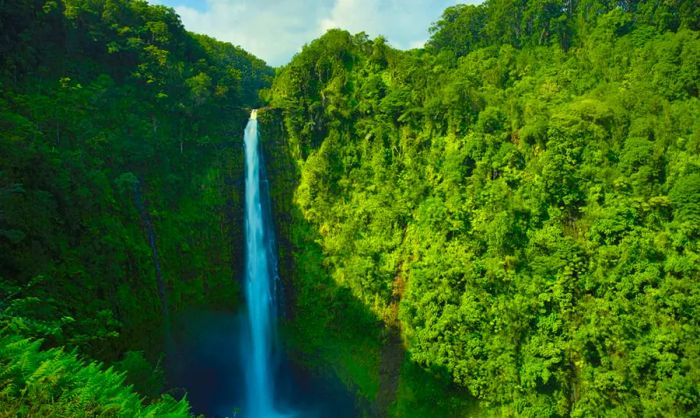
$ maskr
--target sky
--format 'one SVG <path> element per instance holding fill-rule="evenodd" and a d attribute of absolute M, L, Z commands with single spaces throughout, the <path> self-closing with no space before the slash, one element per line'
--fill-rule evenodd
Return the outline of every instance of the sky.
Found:
<path fill-rule="evenodd" d="M 192 32 L 201 33 L 238 45 L 274 66 L 286 64 L 303 46 L 332 28 L 342 28 L 354 33 L 363 31 L 373 38 L 382 34 L 393 47 L 407 49 L 422 46 L 429 36 L 428 29 L 431 23 L 438 20 L 445 8 L 460 3 L 479 3 L 481 0 L 150 0 L 151 3 L 173 7 L 180 16 L 185 27 Z"/>

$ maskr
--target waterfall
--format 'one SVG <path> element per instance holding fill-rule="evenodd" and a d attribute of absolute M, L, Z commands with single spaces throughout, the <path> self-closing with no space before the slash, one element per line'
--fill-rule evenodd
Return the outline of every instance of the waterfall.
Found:
<path fill-rule="evenodd" d="M 245 288 L 247 301 L 248 331 L 247 336 L 249 340 L 245 346 L 243 364 L 246 371 L 246 402 L 244 414 L 247 418 L 270 418 L 283 416 L 274 408 L 274 374 L 276 370 L 275 349 L 277 306 L 276 287 L 278 278 L 276 258 L 274 248 L 274 234 L 269 204 L 270 200 L 259 141 L 257 118 L 257 111 L 253 110 L 245 130 L 244 140 L 245 150 L 245 229 L 246 251 Z"/>
<path fill-rule="evenodd" d="M 163 279 L 159 255 L 157 247 L 155 229 L 142 194 L 141 186 L 142 180 L 135 180 L 134 187 L 134 202 L 139 214 L 147 236 L 149 246 L 151 250 L 152 259 L 154 266 L 155 275 L 158 292 L 161 303 L 161 307 L 165 326 L 167 343 L 170 343 L 170 317 L 165 283 Z"/>

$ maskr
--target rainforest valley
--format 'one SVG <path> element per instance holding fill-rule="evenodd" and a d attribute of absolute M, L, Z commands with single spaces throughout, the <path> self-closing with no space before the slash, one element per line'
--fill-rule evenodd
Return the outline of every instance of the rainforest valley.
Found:
<path fill-rule="evenodd" d="M 693 0 L 488 0 L 480 5 L 457 5 L 444 10 L 424 48 L 403 51 L 392 48 L 385 39 L 334 29 L 304 47 L 288 64 L 275 70 L 241 48 L 186 31 L 173 9 L 136 0 L 17 0 L 0 4 L 0 416 L 192 416 L 187 396 L 169 385 L 163 356 L 178 334 L 178 316 L 192 309 L 234 311 L 245 303 L 240 286 L 243 264 L 243 130 L 250 108 L 257 108 L 269 180 L 283 292 L 281 338 L 294 361 L 321 375 L 334 375 L 355 395 L 363 417 L 573 416 L 700 416 L 700 4 Z"/>

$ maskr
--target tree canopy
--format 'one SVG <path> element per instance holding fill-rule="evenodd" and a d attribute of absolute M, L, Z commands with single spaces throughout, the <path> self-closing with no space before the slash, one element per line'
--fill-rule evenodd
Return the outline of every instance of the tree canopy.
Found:
<path fill-rule="evenodd" d="M 483 414 L 501 416 L 693 416 L 700 413 L 698 243 L 698 173 L 700 169 L 699 32 L 697 2 L 514 1 L 490 0 L 480 4 L 449 7 L 431 29 L 432 36 L 424 49 L 397 52 L 384 41 L 333 29 L 303 49 L 276 77 L 266 97 L 280 110 L 299 177 L 293 200 L 300 213 L 290 223 L 310 226 L 312 239 L 292 235 L 297 261 L 309 263 L 307 252 L 321 251 L 323 271 L 386 324 L 399 327 L 411 360 L 434 372 L 443 371 L 457 385 L 480 400 Z M 299 276 L 298 286 L 310 286 Z"/>
<path fill-rule="evenodd" d="M 0 5 L 0 330 L 2 365 L 0 413 L 49 416 L 187 416 L 188 404 L 170 399 L 142 407 L 141 401 L 156 402 L 163 387 L 163 371 L 159 367 L 170 322 L 181 311 L 203 306 L 232 309 L 239 301 L 236 277 L 242 263 L 240 214 L 242 185 L 236 182 L 243 170 L 241 126 L 247 118 L 247 108 L 261 104 L 257 90 L 268 85 L 274 71 L 259 59 L 233 45 L 187 32 L 173 9 L 137 0 L 20 0 Z M 122 366 L 121 373 L 101 370 L 93 361 Z M 125 381 L 134 384 L 139 394 L 121 384 Z"/>

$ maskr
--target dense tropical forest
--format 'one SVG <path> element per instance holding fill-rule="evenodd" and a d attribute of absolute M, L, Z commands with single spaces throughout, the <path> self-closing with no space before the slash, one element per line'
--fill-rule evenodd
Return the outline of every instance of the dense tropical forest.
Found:
<path fill-rule="evenodd" d="M 0 6 L 0 416 L 189 416 L 187 397 L 170 391 L 161 364 L 178 313 L 194 308 L 234 310 L 243 302 L 239 282 L 242 257 L 242 130 L 250 107 L 258 107 L 271 188 L 284 290 L 283 336 L 295 359 L 320 373 L 334 374 L 355 393 L 366 417 L 551 416 L 700 416 L 700 4 L 693 0 L 488 0 L 480 5 L 456 5 L 445 10 L 424 49 L 394 50 L 384 39 L 332 29 L 275 71 L 242 49 L 185 30 L 174 10 L 137 0 L 19 0 Z"/>
<path fill-rule="evenodd" d="M 477 6 L 460 5 L 447 9 L 431 29 L 432 36 L 424 50 L 401 52 L 388 47 L 384 40 L 333 30 L 309 45 L 279 72 L 265 96 L 283 121 L 290 161 L 298 168 L 298 187 L 292 196 L 290 237 L 296 269 L 297 313 L 332 324 L 349 317 L 335 295 L 348 293 L 377 318 L 400 334 L 409 362 L 425 368 L 480 401 L 480 415 L 515 416 L 698 416 L 700 412 L 700 263 L 698 243 L 700 220 L 700 4 L 693 2 L 520 1 L 496 0 Z M 436 396 L 406 369 L 398 384 L 399 396 L 392 412 L 399 416 L 466 416 L 453 397 Z M 327 337 L 300 320 L 301 334 L 322 348 Z M 357 339 L 366 338 L 366 327 L 358 326 Z M 314 302 L 321 297 L 328 302 L 323 310 Z"/>
<path fill-rule="evenodd" d="M 158 404 L 164 382 L 161 361 L 172 315 L 195 306 L 232 310 L 240 302 L 237 277 L 241 264 L 242 219 L 241 206 L 243 161 L 239 151 L 246 108 L 259 104 L 257 90 L 268 85 L 273 72 L 265 63 L 237 47 L 187 32 L 172 9 L 131 0 L 20 0 L 0 4 L 0 329 L 0 416 L 187 416 L 187 401 L 174 402 L 168 395 Z"/>

